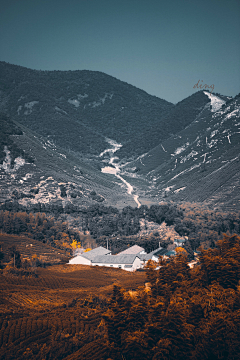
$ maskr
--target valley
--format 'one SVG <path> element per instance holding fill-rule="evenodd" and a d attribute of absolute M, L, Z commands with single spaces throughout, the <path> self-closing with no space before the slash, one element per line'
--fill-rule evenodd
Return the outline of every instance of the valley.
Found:
<path fill-rule="evenodd" d="M 239 185 L 239 157 L 240 151 L 239 96 L 233 98 L 204 90 L 199 91 L 174 105 L 164 100 L 149 95 L 143 91 L 103 73 L 87 71 L 45 72 L 28 69 L 0 62 L 1 76 L 0 96 L 3 130 L 2 150 L 0 171 L 2 179 L 0 205 L 4 209 L 12 203 L 21 208 L 32 209 L 61 206 L 67 209 L 81 208 L 101 202 L 106 206 L 114 206 L 120 209 L 126 206 L 138 207 L 142 204 L 158 204 L 163 201 L 184 202 L 203 202 L 212 208 L 236 211 L 240 210 Z"/>
<path fill-rule="evenodd" d="M 121 171 L 119 165 L 115 161 L 119 160 L 119 158 L 114 156 L 114 153 L 122 147 L 122 145 L 121 144 L 117 144 L 114 140 L 108 140 L 109 144 L 113 146 L 113 148 L 107 149 L 98 156 L 102 157 L 103 155 L 108 153 L 110 156 L 109 161 L 109 165 L 112 165 L 110 166 L 106 166 L 100 170 L 104 173 L 114 175 L 118 178 L 126 185 L 128 194 L 131 195 L 133 191 L 133 186 L 129 183 L 120 175 Z M 138 207 L 142 206 L 138 199 L 139 195 L 133 195 L 133 198 L 137 205 L 137 207 Z"/>
<path fill-rule="evenodd" d="M 175 358 L 195 359 L 222 358 L 222 353 L 236 353 L 239 347 L 239 296 L 239 247 L 240 221 L 240 95 L 232 97 L 203 90 L 195 93 L 174 105 L 103 73 L 92 71 L 38 71 L 0 62 L 0 300 L 0 360 L 27 359 L 101 360 L 114 359 L 148 359 Z M 67 264 L 77 251 L 83 252 L 100 247 L 109 248 L 114 256 L 135 245 L 142 247 L 148 254 L 160 248 L 170 256 L 148 263 L 142 271 L 128 272 L 121 269 Z"/>

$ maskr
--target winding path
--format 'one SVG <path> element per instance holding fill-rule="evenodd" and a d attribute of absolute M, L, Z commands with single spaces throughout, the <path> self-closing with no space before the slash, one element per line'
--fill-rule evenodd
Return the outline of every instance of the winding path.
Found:
<path fill-rule="evenodd" d="M 120 176 L 120 167 L 113 161 L 118 160 L 118 157 L 114 157 L 114 153 L 122 147 L 122 145 L 117 143 L 113 140 L 107 139 L 107 141 L 112 147 L 112 148 L 104 150 L 99 156 L 100 157 L 108 153 L 110 155 L 109 164 L 113 166 L 107 166 L 101 169 L 102 172 L 105 173 L 114 175 L 120 179 L 127 187 L 127 192 L 128 194 L 133 196 L 133 198 L 136 203 L 138 208 L 142 205 L 141 204 L 138 199 L 138 195 L 134 195 L 132 194 L 133 190 L 133 186 Z"/>

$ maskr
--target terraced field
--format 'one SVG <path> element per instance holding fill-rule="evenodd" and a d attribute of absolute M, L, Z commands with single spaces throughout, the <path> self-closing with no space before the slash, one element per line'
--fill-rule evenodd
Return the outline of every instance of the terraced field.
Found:
<path fill-rule="evenodd" d="M 69 250 L 63 250 L 53 247 L 49 245 L 25 236 L 12 235 L 4 234 L 0 234 L 0 245 L 5 256 L 4 261 L 6 261 L 9 254 L 9 248 L 14 245 L 20 253 L 22 257 L 22 260 L 26 259 L 30 260 L 33 255 L 37 255 L 38 258 L 47 263 L 56 264 L 64 260 L 65 261 L 70 257 Z"/>
<path fill-rule="evenodd" d="M 36 268 L 36 277 L 23 277 L 0 274 L 0 360 L 21 359 L 100 359 L 107 359 L 107 349 L 104 343 L 105 329 L 101 316 L 102 311 L 105 307 L 112 290 L 113 283 L 121 284 L 125 289 L 133 289 L 145 284 L 145 274 L 141 272 L 137 273 L 128 273 L 118 269 L 98 268 L 79 265 L 59 265 L 46 268 Z"/>

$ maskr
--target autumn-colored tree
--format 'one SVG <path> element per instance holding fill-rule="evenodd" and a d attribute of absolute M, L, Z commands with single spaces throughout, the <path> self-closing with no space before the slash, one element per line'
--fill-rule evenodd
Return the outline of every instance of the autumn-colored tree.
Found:
<path fill-rule="evenodd" d="M 110 358 L 131 360 L 144 358 L 154 360 L 162 359 L 171 360 L 179 359 L 186 360 L 205 360 L 209 359 L 238 360 L 240 351 L 240 300 L 238 287 L 240 262 L 238 260 L 240 237 L 235 236 L 225 236 L 223 240 L 219 241 L 215 249 L 202 250 L 200 257 L 200 266 L 194 269 L 189 268 L 186 255 L 183 251 L 179 251 L 176 257 L 169 259 L 160 258 L 158 264 L 149 261 L 146 267 L 147 279 L 151 285 L 146 289 L 139 289 L 134 292 L 126 291 L 117 286 L 114 287 L 108 310 L 104 316 L 108 332 L 109 350 Z"/>
<path fill-rule="evenodd" d="M 9 252 L 10 256 L 13 260 L 13 266 L 17 268 L 20 268 L 21 266 L 21 255 L 19 251 L 18 251 L 14 245 L 10 248 L 9 247 Z"/>

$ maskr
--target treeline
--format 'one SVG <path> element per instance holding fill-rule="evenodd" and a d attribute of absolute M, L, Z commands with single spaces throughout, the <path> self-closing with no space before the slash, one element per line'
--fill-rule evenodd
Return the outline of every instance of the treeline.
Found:
<path fill-rule="evenodd" d="M 123 246 L 137 244 L 150 251 L 156 248 L 161 241 L 161 247 L 169 244 L 160 240 L 159 234 L 151 234 L 140 239 L 137 235 L 140 229 L 140 219 L 144 219 L 151 222 L 154 222 L 160 225 L 165 221 L 168 226 L 173 225 L 176 232 L 181 236 L 187 236 L 188 240 L 185 244 L 186 251 L 192 256 L 194 251 L 201 245 L 206 249 L 210 247 L 214 248 L 219 238 L 224 233 L 231 234 L 235 233 L 240 235 L 240 213 L 226 212 L 212 210 L 203 205 L 188 203 L 180 206 L 172 203 L 159 204 L 148 207 L 144 205 L 139 208 L 125 207 L 120 211 L 112 207 L 105 207 L 100 204 L 89 207 L 81 212 L 80 219 L 77 223 L 81 226 L 84 231 L 89 231 L 92 237 L 95 238 L 98 244 L 104 246 L 108 237 L 113 250 L 118 249 L 120 252 L 121 242 Z"/>
<path fill-rule="evenodd" d="M 151 222 L 154 222 L 160 225 L 165 221 L 167 226 L 174 225 L 174 228 L 178 234 L 188 236 L 192 243 L 193 248 L 196 249 L 201 243 L 206 242 L 206 247 L 215 243 L 223 233 L 240 233 L 240 213 L 226 212 L 211 210 L 204 206 L 188 203 L 180 206 L 173 203 L 164 203 L 164 204 L 148 206 L 143 205 L 139 208 L 133 208 L 130 206 L 124 207 L 121 211 L 113 207 L 106 207 L 101 204 L 92 205 L 85 209 L 80 210 L 74 215 L 76 220 L 79 216 L 79 223 L 84 231 L 90 231 L 91 235 L 95 238 L 103 236 L 125 236 L 136 235 L 140 229 L 139 219 L 144 219 Z"/>
<path fill-rule="evenodd" d="M 91 206 L 82 212 L 83 222 L 83 230 L 88 230 L 94 238 L 105 236 L 113 236 L 118 235 L 123 236 L 136 235 L 140 229 L 139 219 L 144 219 L 161 224 L 164 220 L 167 225 L 173 225 L 177 219 L 183 219 L 183 212 L 176 207 L 178 206 L 171 204 L 164 204 L 162 205 L 153 205 L 149 207 L 143 204 L 140 208 L 133 208 L 130 206 L 123 208 L 122 211 L 112 207 L 105 207 L 102 205 L 97 205 Z"/>
<path fill-rule="evenodd" d="M 225 233 L 229 235 L 235 233 L 240 234 L 240 212 L 225 212 L 217 210 L 212 210 L 203 205 L 192 203 L 186 203 L 179 208 L 183 211 L 183 215 L 182 219 L 179 218 L 175 219 L 175 229 L 180 235 L 184 235 L 188 236 L 189 243 L 194 251 L 201 245 L 206 249 L 210 247 L 214 247 L 219 238 Z"/>
<path fill-rule="evenodd" d="M 50 245 L 54 247 L 64 248 L 69 247 L 73 240 L 80 242 L 81 240 L 79 231 L 71 229 L 68 225 L 68 223 L 60 220 L 56 221 L 53 217 L 49 217 L 44 213 L 37 213 L 37 214 L 22 212 L 17 212 L 17 213 L 6 211 L 0 211 L 0 231 L 7 234 L 17 234 L 15 235 L 23 234 L 37 240 Z"/>
<path fill-rule="evenodd" d="M 162 240 L 157 232 L 144 237 L 137 237 L 140 230 L 140 218 L 161 225 L 164 221 L 168 226 L 173 225 L 177 233 L 181 236 L 187 236 L 188 240 L 185 244 L 185 248 L 190 256 L 193 256 L 193 252 L 201 245 L 206 249 L 210 247 L 214 248 L 218 239 L 225 233 L 229 235 L 235 233 L 240 235 L 240 214 L 217 211 L 208 209 L 206 206 L 188 203 L 177 205 L 173 203 L 165 203 L 158 205 L 153 205 L 148 208 L 145 204 L 139 208 L 133 208 L 128 206 L 120 210 L 113 207 L 107 207 L 102 204 L 98 204 L 76 210 L 75 212 L 66 211 L 66 214 L 59 212 L 53 216 L 48 216 L 43 211 L 36 214 L 24 212 L 0 211 L 0 230 L 9 234 L 14 234 L 29 233 L 35 239 L 59 246 L 73 241 L 73 239 L 84 242 L 84 234 L 90 233 L 89 240 L 91 235 L 98 245 L 105 246 L 108 238 L 112 251 L 121 251 L 127 246 L 137 244 L 145 248 L 149 252 L 157 247 L 161 242 L 161 246 L 167 246 L 168 242 Z M 69 225 L 64 219 L 68 215 Z M 76 229 L 81 230 L 81 234 Z"/>
<path fill-rule="evenodd" d="M 169 260 L 160 259 L 158 265 L 160 269 L 156 270 L 156 264 L 150 261 L 147 265 L 148 286 L 134 291 L 127 291 L 116 285 L 109 301 L 109 308 L 103 316 L 107 329 L 107 341 L 109 352 L 109 357 L 116 360 L 120 359 L 131 360 L 137 359 L 156 360 L 162 359 L 169 360 L 181 359 L 188 360 L 201 360 L 214 359 L 235 360 L 239 359 L 240 349 L 240 294 L 239 290 L 240 270 L 240 237 L 234 235 L 230 237 L 225 236 L 223 240 L 219 241 L 215 249 L 201 250 L 200 259 L 200 266 L 194 269 L 190 269 L 187 263 L 187 257 L 182 253 Z"/>

